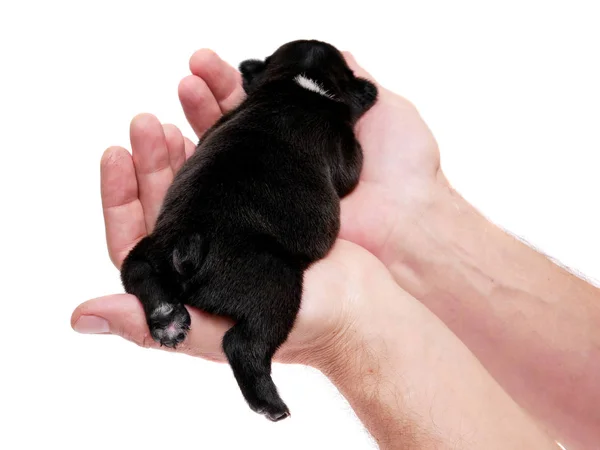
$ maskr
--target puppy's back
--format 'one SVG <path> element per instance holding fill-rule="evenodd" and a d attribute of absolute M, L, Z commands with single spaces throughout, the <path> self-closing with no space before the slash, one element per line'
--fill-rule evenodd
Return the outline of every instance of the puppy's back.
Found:
<path fill-rule="evenodd" d="M 306 256 L 313 260 L 321 258 L 335 240 L 339 227 L 339 200 L 331 181 L 331 176 L 324 147 L 338 145 L 338 135 L 330 132 L 332 125 L 312 116 L 306 108 L 285 106 L 286 114 L 277 111 L 282 98 L 272 102 L 255 100 L 241 105 L 239 110 L 227 120 L 211 131 L 179 173 L 167 194 L 156 228 L 157 232 L 173 230 L 183 234 L 187 229 L 200 230 L 211 239 L 221 235 L 240 234 L 249 236 L 259 234 L 273 236 L 291 252 Z M 331 136 L 327 139 L 328 130 Z"/>

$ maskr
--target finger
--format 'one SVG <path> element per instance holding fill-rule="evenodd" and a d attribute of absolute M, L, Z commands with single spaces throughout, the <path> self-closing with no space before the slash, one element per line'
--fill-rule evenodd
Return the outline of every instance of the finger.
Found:
<path fill-rule="evenodd" d="M 138 197 L 138 186 L 132 157 L 128 151 L 120 147 L 110 147 L 104 154 L 101 160 L 101 194 L 108 251 L 111 259 L 117 268 L 120 268 L 122 261 L 132 248 L 146 233 L 143 209 Z"/>
<path fill-rule="evenodd" d="M 117 294 L 90 300 L 78 306 L 73 313 L 71 319 L 71 325 L 75 331 L 86 334 L 112 334 L 120 336 L 145 348 L 160 348 L 169 351 L 173 351 L 156 343 L 150 334 L 142 306 L 137 297 L 127 294 Z M 222 338 L 226 331 L 232 326 L 232 322 L 220 317 L 212 316 L 192 307 L 187 307 L 191 318 L 190 330 L 184 342 L 179 345 L 175 351 L 216 361 L 226 361 L 222 350 Z"/>
<path fill-rule="evenodd" d="M 213 94 L 204 80 L 194 75 L 190 75 L 181 80 L 178 91 L 180 101 L 187 119 L 195 133 L 200 138 L 222 115 L 221 110 Z"/>
<path fill-rule="evenodd" d="M 170 163 L 170 159 L 165 136 L 162 126 L 156 117 L 149 114 L 141 114 L 132 120 L 130 128 L 130 134 L 135 171 L 138 184 L 139 196 L 144 213 L 147 232 L 150 233 L 154 226 L 166 192 L 173 179 L 173 174 Z"/>
<path fill-rule="evenodd" d="M 163 127 L 163 132 L 165 136 L 170 162 L 172 173 L 176 174 L 186 160 L 185 145 L 184 139 L 182 133 L 175 125 L 169 124 L 165 124 Z"/>
<path fill-rule="evenodd" d="M 193 74 L 203 79 L 213 94 L 223 113 L 226 113 L 236 107 L 243 99 L 245 95 L 242 87 L 241 74 L 234 68 L 221 59 L 215 52 L 207 49 L 201 49 L 194 53 L 190 60 L 190 69 Z"/>
<path fill-rule="evenodd" d="M 185 155 L 186 159 L 190 157 L 193 154 L 196 149 L 196 144 L 193 143 L 190 139 L 186 138 L 184 138 L 185 150 Z"/>

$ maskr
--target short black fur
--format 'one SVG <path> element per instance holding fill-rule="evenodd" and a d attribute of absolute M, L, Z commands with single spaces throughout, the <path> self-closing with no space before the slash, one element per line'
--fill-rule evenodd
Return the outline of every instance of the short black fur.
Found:
<path fill-rule="evenodd" d="M 174 347 L 184 340 L 190 325 L 190 318 L 184 304 L 233 319 L 236 324 L 224 335 L 223 348 L 242 392 L 250 407 L 274 421 L 287 417 L 290 411 L 280 397 L 271 377 L 271 360 L 278 347 L 287 339 L 300 307 L 304 271 L 314 262 L 326 256 L 338 235 L 340 224 L 340 198 L 350 193 L 357 185 L 362 163 L 362 151 L 352 129 L 356 122 L 376 101 L 377 91 L 373 84 L 354 75 L 339 51 L 330 45 L 319 41 L 296 41 L 284 45 L 264 61 L 248 60 L 239 65 L 247 97 L 241 105 L 218 121 L 203 137 L 196 151 L 178 173 L 166 196 L 154 230 L 137 244 L 124 261 L 121 276 L 126 291 L 137 296 L 143 305 L 152 337 L 163 346 Z M 298 75 L 313 80 L 324 92 L 314 92 L 298 84 Z"/>

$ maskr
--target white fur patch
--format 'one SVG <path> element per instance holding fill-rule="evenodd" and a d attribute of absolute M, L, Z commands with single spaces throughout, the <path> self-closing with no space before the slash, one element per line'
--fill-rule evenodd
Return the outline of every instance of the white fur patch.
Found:
<path fill-rule="evenodd" d="M 318 82 L 303 75 L 297 75 L 294 79 L 298 85 L 308 90 L 319 94 L 326 97 L 334 99 L 334 97 L 325 90 Z"/>
<path fill-rule="evenodd" d="M 161 316 L 165 316 L 169 314 L 173 311 L 173 306 L 167 303 L 162 303 L 152 312 L 151 317 L 155 318 Z"/>

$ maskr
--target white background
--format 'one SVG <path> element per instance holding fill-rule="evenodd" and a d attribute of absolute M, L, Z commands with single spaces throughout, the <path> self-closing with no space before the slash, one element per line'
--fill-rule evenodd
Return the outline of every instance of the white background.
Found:
<path fill-rule="evenodd" d="M 0 107 L 2 283 L 0 377 L 0 448 L 125 449 L 199 448 L 324 449 L 366 449 L 374 446 L 337 391 L 315 371 L 301 367 L 275 366 L 275 379 L 293 413 L 292 419 L 274 425 L 247 409 L 227 366 L 139 348 L 116 337 L 78 335 L 69 328 L 70 311 L 82 300 L 123 290 L 106 253 L 99 193 L 99 160 L 104 148 L 114 144 L 128 146 L 128 121 L 139 112 L 154 112 L 162 121 L 176 123 L 192 138 L 178 103 L 177 84 L 187 72 L 187 60 L 196 48 L 212 47 L 234 66 L 247 57 L 264 57 L 285 42 L 298 38 L 319 38 L 350 51 L 382 83 L 415 102 L 440 143 L 443 167 L 454 186 L 488 217 L 574 269 L 600 279 L 598 202 L 600 150 L 600 18 L 596 2 L 427 2 L 355 2 L 241 2 L 113 1 L 94 2 L 37 1 L 3 2 L 0 7 Z"/>

